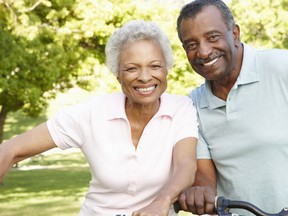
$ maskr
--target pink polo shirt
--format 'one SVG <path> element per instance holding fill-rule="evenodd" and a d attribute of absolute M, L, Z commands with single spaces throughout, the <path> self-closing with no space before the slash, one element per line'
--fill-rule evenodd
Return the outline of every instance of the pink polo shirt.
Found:
<path fill-rule="evenodd" d="M 52 118 L 47 121 L 48 128 L 54 141 L 59 148 L 64 149 L 75 147 L 80 148 L 86 157 L 90 166 L 92 177 L 89 189 L 87 193 L 79 215 L 87 216 L 89 215 L 130 216 L 132 212 L 149 204 L 157 195 L 161 189 L 166 183 L 171 175 L 172 152 L 175 144 L 180 140 L 187 137 L 197 137 L 198 124 L 195 110 L 190 99 L 186 96 L 174 95 L 164 93 L 161 97 L 161 104 L 159 110 L 146 126 L 136 150 L 132 142 L 130 125 L 125 112 L 125 95 L 122 93 L 116 93 L 103 96 L 97 96 L 92 98 L 86 102 L 62 109 Z"/>

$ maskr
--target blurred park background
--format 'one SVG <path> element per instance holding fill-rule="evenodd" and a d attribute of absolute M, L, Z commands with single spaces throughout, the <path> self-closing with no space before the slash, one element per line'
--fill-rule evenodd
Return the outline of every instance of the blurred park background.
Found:
<path fill-rule="evenodd" d="M 0 142 L 23 132 L 46 120 L 57 110 L 62 107 L 77 103 L 92 95 L 104 94 L 120 90 L 115 77 L 106 69 L 104 50 L 107 39 L 113 31 L 131 19 L 140 19 L 156 21 L 168 35 L 171 41 L 175 57 L 175 64 L 173 70 L 169 72 L 169 83 L 168 92 L 182 94 L 187 94 L 204 80 L 193 72 L 188 63 L 176 33 L 176 21 L 179 11 L 183 5 L 190 1 L 184 0 L 33 0 L 0 0 Z M 65 216 L 77 215 L 89 183 L 90 175 L 87 164 L 81 153 L 76 150 L 64 151 L 54 150 L 22 162 L 9 173 L 0 187 L 0 216 L 39 216 L 50 215 Z M 288 48 L 288 0 L 226 0 L 233 12 L 236 22 L 240 25 L 242 41 L 260 48 Z M 181 216 L 191 215 L 182 211 Z"/>

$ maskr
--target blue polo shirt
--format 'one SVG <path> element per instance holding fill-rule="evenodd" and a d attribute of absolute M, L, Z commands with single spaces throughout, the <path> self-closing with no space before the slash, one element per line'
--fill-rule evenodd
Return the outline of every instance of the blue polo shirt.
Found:
<path fill-rule="evenodd" d="M 244 55 L 243 62 L 239 77 L 230 92 L 226 102 L 213 95 L 209 81 L 192 91 L 190 95 L 196 107 L 198 113 L 199 127 L 199 138 L 197 150 L 197 155 L 198 159 L 213 159 L 217 170 L 217 193 L 231 199 L 239 199 L 248 201 L 271 213 L 278 213 L 283 207 L 288 206 L 288 51 L 275 49 L 269 50 L 256 50 L 243 43 L 244 49 Z"/>

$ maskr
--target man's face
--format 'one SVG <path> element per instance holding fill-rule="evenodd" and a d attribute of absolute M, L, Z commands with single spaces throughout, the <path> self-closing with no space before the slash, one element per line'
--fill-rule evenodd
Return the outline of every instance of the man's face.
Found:
<path fill-rule="evenodd" d="M 223 19 L 219 10 L 214 6 L 207 6 L 193 18 L 187 18 L 182 20 L 180 26 L 180 33 L 182 40 L 182 44 L 190 64 L 197 73 L 208 80 L 219 80 L 231 74 L 236 70 L 241 70 L 236 68 L 236 52 L 237 48 L 240 44 L 239 35 L 239 27 L 234 26 L 229 29 Z"/>

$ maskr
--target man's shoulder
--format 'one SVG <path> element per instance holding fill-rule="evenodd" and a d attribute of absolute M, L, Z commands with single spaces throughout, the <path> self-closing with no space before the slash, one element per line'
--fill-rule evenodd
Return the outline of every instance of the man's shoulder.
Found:
<path fill-rule="evenodd" d="M 204 83 L 200 85 L 194 89 L 190 92 L 189 96 L 192 100 L 195 105 L 197 106 L 199 104 L 202 97 L 206 96 L 206 89 L 205 85 L 207 84 Z"/>
<path fill-rule="evenodd" d="M 274 76 L 277 70 L 280 74 L 284 73 L 286 77 L 287 73 L 288 61 L 288 50 L 282 49 L 264 49 L 260 50 L 257 50 L 256 60 L 257 64 L 257 68 L 264 71 L 269 71 L 274 70 Z"/>
<path fill-rule="evenodd" d="M 244 44 L 244 52 L 243 65 L 251 71 L 256 70 L 262 77 L 264 73 L 265 74 L 269 76 L 273 74 L 274 77 L 277 73 L 280 74 L 287 75 L 288 59 L 288 50 L 286 49 L 280 49 L 274 48 L 270 49 L 264 48 L 255 48 L 246 44 Z M 275 71 L 272 74 L 271 71 Z"/>
<path fill-rule="evenodd" d="M 258 59 L 265 60 L 268 58 L 273 61 L 274 60 L 278 61 L 281 60 L 285 59 L 287 64 L 288 62 L 287 60 L 288 56 L 288 51 L 287 49 L 273 48 L 255 48 L 246 44 L 244 44 L 244 46 L 246 49 L 250 49 L 250 50 L 254 49 L 255 52 Z M 270 59 L 271 58 L 273 59 Z"/>
<path fill-rule="evenodd" d="M 259 49 L 258 52 L 259 55 L 268 56 L 279 56 L 279 57 L 283 56 L 287 58 L 288 54 L 288 50 L 284 49 L 279 49 L 273 48 L 275 49 Z"/>

